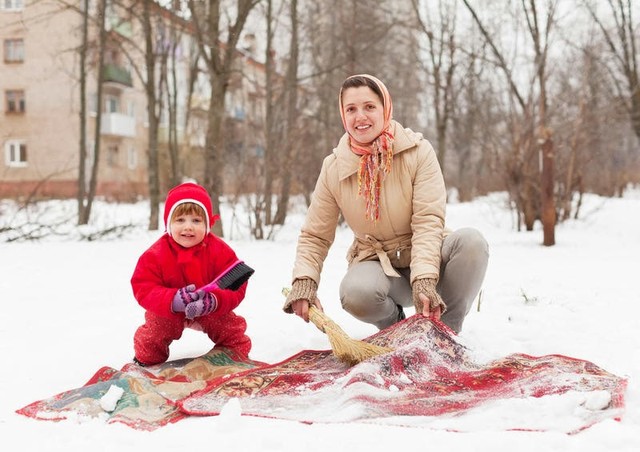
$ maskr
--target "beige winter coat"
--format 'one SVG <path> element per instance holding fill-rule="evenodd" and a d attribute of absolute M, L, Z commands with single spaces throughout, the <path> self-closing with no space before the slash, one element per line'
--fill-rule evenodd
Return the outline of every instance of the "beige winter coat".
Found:
<path fill-rule="evenodd" d="M 349 149 L 347 133 L 342 137 L 332 154 L 325 158 L 299 238 L 292 279 L 310 278 L 319 284 L 323 263 L 334 240 L 340 212 L 354 234 L 354 241 L 348 252 L 347 258 L 349 265 L 366 260 L 379 260 L 388 276 L 399 276 L 392 267 L 401 268 L 411 267 L 411 282 L 420 278 L 439 278 L 441 244 L 444 236 L 446 193 L 442 172 L 431 144 L 419 134 L 392 120 L 391 130 L 395 138 L 393 145 L 394 155 L 392 169 L 383 181 L 380 197 L 380 218 L 376 223 L 365 218 L 365 198 L 358 196 L 357 172 L 360 158 Z"/>

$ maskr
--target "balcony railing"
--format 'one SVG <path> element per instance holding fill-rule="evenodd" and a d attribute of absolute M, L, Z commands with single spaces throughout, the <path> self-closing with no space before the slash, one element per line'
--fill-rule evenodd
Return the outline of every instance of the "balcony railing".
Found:
<path fill-rule="evenodd" d="M 103 67 L 103 74 L 105 82 L 112 82 L 121 84 L 129 87 L 133 86 L 131 73 L 124 68 L 113 64 L 105 64 Z"/>
<path fill-rule="evenodd" d="M 136 132 L 136 122 L 135 118 L 118 113 L 103 113 L 101 119 L 101 126 L 100 130 L 102 135 L 108 135 L 124 137 L 134 137 Z"/>

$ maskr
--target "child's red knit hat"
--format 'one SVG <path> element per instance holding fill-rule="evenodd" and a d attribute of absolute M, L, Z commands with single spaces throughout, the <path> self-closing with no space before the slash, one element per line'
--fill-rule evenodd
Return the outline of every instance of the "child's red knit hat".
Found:
<path fill-rule="evenodd" d="M 211 198 L 205 189 L 201 186 L 191 182 L 187 182 L 179 185 L 173 188 L 168 192 L 164 208 L 164 220 L 165 228 L 169 233 L 169 224 L 173 213 L 178 206 L 185 203 L 190 202 L 200 206 L 206 212 L 206 221 L 207 231 L 208 233 L 215 222 L 219 217 L 213 214 Z"/>

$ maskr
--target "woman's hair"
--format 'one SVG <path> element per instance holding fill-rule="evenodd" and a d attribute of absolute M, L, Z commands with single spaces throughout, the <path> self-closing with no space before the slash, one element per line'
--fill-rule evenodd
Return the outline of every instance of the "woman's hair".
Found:
<path fill-rule="evenodd" d="M 347 78 L 343 83 L 341 90 L 342 94 L 347 88 L 355 88 L 365 86 L 371 89 L 378 97 L 384 105 L 384 96 L 380 88 L 374 80 L 370 78 L 365 76 L 358 75 Z"/>
<path fill-rule="evenodd" d="M 206 215 L 203 208 L 197 204 L 190 202 L 185 202 L 178 205 L 173 212 L 170 221 L 179 216 L 184 215 L 196 215 L 200 216 L 204 219 L 206 219 Z"/>

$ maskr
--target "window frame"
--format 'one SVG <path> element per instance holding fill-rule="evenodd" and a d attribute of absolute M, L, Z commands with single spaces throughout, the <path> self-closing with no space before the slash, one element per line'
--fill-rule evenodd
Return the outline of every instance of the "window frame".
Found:
<path fill-rule="evenodd" d="M 25 91 L 18 89 L 9 89 L 5 91 L 5 113 L 10 114 L 22 114 L 26 113 L 26 104 Z M 11 108 L 11 105 L 14 105 L 14 109 Z"/>
<path fill-rule="evenodd" d="M 104 101 L 103 112 L 107 114 L 120 113 L 121 105 L 120 97 L 112 94 L 106 94 L 103 99 Z"/>
<path fill-rule="evenodd" d="M 3 42 L 3 54 L 4 62 L 10 64 L 19 64 L 24 62 L 25 58 L 25 46 L 23 38 L 6 38 Z M 19 47 L 15 47 L 19 43 Z"/>
<path fill-rule="evenodd" d="M 0 5 L 0 10 L 5 11 L 20 11 L 24 10 L 24 0 L 1 0 Z"/>
<path fill-rule="evenodd" d="M 127 165 L 129 170 L 135 170 L 138 166 L 138 154 L 136 148 L 132 145 L 131 144 L 128 148 L 127 155 Z"/>
<path fill-rule="evenodd" d="M 106 147 L 106 163 L 109 168 L 116 168 L 119 166 L 120 152 L 118 144 L 108 144 Z"/>
<path fill-rule="evenodd" d="M 27 167 L 28 165 L 27 148 L 26 141 L 21 139 L 10 139 L 5 142 L 4 146 L 5 160 L 6 167 L 20 168 Z M 17 147 L 17 156 L 15 152 Z"/>

